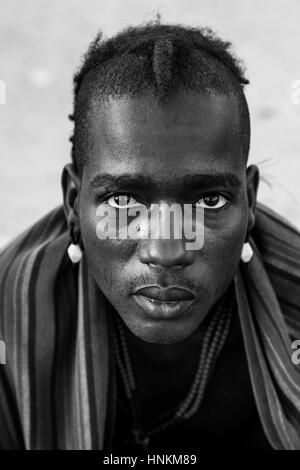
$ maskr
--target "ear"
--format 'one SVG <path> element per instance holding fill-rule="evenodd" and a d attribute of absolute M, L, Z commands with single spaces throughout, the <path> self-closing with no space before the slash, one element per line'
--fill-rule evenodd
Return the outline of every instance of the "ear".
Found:
<path fill-rule="evenodd" d="M 63 200 L 64 210 L 69 230 L 73 243 L 78 243 L 79 233 L 80 235 L 79 212 L 79 205 L 80 183 L 80 179 L 75 169 L 73 164 L 67 164 L 63 169 L 61 180 L 62 187 L 63 193 Z M 73 235 L 77 239 L 75 240 L 73 239 Z"/>
<path fill-rule="evenodd" d="M 248 205 L 249 213 L 247 235 L 247 239 L 255 223 L 256 206 L 257 200 L 257 194 L 259 182 L 259 170 L 256 165 L 252 165 L 247 168 L 246 172 L 247 186 Z"/>

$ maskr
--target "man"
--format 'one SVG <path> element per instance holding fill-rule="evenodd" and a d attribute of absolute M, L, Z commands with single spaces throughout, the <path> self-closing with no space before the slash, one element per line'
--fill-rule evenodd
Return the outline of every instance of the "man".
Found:
<path fill-rule="evenodd" d="M 90 47 L 80 71 L 75 75 L 74 124 L 72 163 L 64 168 L 62 179 L 65 207 L 56 209 L 3 250 L 1 257 L 1 339 L 5 341 L 7 352 L 6 365 L 0 367 L 0 441 L 2 448 L 53 449 L 152 449 L 200 450 L 208 448 L 274 449 L 300 449 L 300 370 L 292 362 L 291 342 L 300 336 L 300 233 L 269 209 L 256 203 L 259 174 L 256 165 L 247 166 L 250 136 L 249 112 L 243 89 L 247 81 L 239 64 L 229 52 L 229 45 L 205 30 L 155 24 L 127 30 L 108 40 L 97 37 Z M 189 250 L 185 237 L 143 236 L 145 219 L 139 219 L 134 237 L 121 237 L 124 227 L 119 219 L 112 236 L 105 236 L 99 212 L 111 222 L 134 208 L 150 212 L 155 205 L 164 221 L 163 207 L 172 205 L 190 209 L 192 227 L 203 227 L 203 247 Z M 203 224 L 195 219 L 197 210 L 203 217 Z"/>

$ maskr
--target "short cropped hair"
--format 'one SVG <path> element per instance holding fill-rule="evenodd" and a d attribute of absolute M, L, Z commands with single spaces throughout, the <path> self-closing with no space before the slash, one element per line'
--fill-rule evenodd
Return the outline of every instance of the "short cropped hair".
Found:
<path fill-rule="evenodd" d="M 74 77 L 74 113 L 68 117 L 74 121 L 74 134 L 70 139 L 72 143 L 72 161 L 80 175 L 86 157 L 84 135 L 84 129 L 88 129 L 87 120 L 87 113 L 90 95 L 105 98 L 114 97 L 137 96 L 149 91 L 159 100 L 165 100 L 171 97 L 173 93 L 181 89 L 216 94 L 234 94 L 238 101 L 240 117 L 242 151 L 247 161 L 250 142 L 250 119 L 248 106 L 244 92 L 244 85 L 249 83 L 244 74 L 244 67 L 231 51 L 231 43 L 223 41 L 208 28 L 192 28 L 179 25 L 170 25 L 154 23 L 141 26 L 128 28 L 114 36 L 105 40 L 100 32 L 90 45 L 80 68 Z M 80 93 L 85 83 L 89 89 L 80 100 Z"/>

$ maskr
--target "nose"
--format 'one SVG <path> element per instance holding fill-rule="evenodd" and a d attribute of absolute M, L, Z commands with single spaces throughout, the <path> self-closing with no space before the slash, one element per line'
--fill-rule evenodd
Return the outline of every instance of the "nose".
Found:
<path fill-rule="evenodd" d="M 167 268 L 182 266 L 183 267 L 192 264 L 196 253 L 192 250 L 186 250 L 184 240 L 170 239 L 172 240 L 158 239 L 153 239 L 151 240 L 144 240 L 140 246 L 139 251 L 139 258 L 141 262 L 153 266 L 161 266 Z"/>

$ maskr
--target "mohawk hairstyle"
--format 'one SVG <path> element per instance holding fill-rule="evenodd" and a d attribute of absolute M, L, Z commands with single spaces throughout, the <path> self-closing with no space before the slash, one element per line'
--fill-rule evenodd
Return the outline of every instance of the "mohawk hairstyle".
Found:
<path fill-rule="evenodd" d="M 90 98 L 96 96 L 104 99 L 110 97 L 134 96 L 150 91 L 157 99 L 166 100 L 178 89 L 190 90 L 208 93 L 225 94 L 233 93 L 238 100 L 240 114 L 242 146 L 245 159 L 248 157 L 250 140 L 250 120 L 248 107 L 243 88 L 248 82 L 241 64 L 230 51 L 231 43 L 222 41 L 208 28 L 193 28 L 176 25 L 166 25 L 155 22 L 144 26 L 130 27 L 108 39 L 103 39 L 102 32 L 98 34 L 86 53 L 81 67 L 74 77 L 74 113 L 68 117 L 75 121 L 74 134 L 70 139 L 72 143 L 72 160 L 80 175 L 85 159 L 84 133 L 87 128 L 87 115 Z"/>

